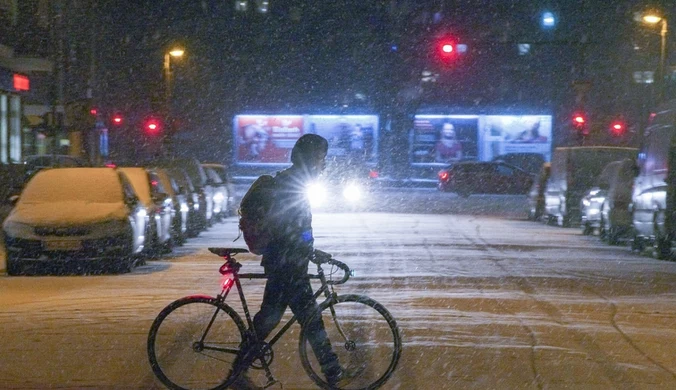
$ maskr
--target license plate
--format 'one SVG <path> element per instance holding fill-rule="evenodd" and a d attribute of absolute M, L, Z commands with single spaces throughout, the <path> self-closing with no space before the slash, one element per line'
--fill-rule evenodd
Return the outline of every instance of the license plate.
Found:
<path fill-rule="evenodd" d="M 73 251 L 82 249 L 82 245 L 81 241 L 75 240 L 58 240 L 54 241 L 48 241 L 44 242 L 44 249 L 51 251 Z"/>

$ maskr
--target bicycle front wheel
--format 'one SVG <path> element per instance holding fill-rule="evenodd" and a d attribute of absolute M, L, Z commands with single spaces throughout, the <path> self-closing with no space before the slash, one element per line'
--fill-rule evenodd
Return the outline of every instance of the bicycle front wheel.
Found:
<path fill-rule="evenodd" d="M 153 323 L 149 332 L 147 350 L 152 370 L 159 380 L 170 389 L 221 389 L 229 385 L 228 377 L 241 343 L 244 338 L 245 327 L 239 315 L 229 306 L 210 297 L 196 297 L 185 297 L 172 303 L 162 310 Z"/>
<path fill-rule="evenodd" d="M 307 373 L 317 385 L 325 389 L 337 388 L 354 390 L 367 389 L 375 389 L 381 386 L 389 379 L 396 367 L 400 357 L 402 346 L 401 337 L 395 320 L 383 305 L 368 297 L 356 295 L 337 296 L 336 302 L 327 302 L 322 304 L 319 311 L 329 340 L 343 370 L 343 380 L 331 387 L 325 378 L 305 332 L 300 333 L 300 355 L 302 364 Z"/>

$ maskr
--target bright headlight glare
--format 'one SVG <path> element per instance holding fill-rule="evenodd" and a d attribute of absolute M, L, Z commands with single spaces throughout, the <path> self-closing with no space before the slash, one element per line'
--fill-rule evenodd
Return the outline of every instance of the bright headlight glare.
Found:
<path fill-rule="evenodd" d="M 138 217 L 143 218 L 147 216 L 147 213 L 145 209 L 142 209 L 138 211 L 137 214 Z"/>
<path fill-rule="evenodd" d="M 189 208 L 187 204 L 186 203 L 182 203 L 180 206 L 180 211 L 183 212 L 188 212 L 189 210 Z"/>
<path fill-rule="evenodd" d="M 351 202 L 355 202 L 362 198 L 362 193 L 361 189 L 358 185 L 354 184 L 347 184 L 343 190 L 343 195 L 346 199 L 347 200 Z"/>
<path fill-rule="evenodd" d="M 225 198 L 223 194 L 224 193 L 218 192 L 214 195 L 213 199 L 214 201 L 219 203 L 222 202 Z"/>
<path fill-rule="evenodd" d="M 587 199 L 583 199 L 583 205 L 587 207 L 591 205 L 591 202 Z"/>
<path fill-rule="evenodd" d="M 311 206 L 316 207 L 321 206 L 326 200 L 327 195 L 326 188 L 322 184 L 318 183 L 311 183 L 306 189 L 306 194 Z"/>

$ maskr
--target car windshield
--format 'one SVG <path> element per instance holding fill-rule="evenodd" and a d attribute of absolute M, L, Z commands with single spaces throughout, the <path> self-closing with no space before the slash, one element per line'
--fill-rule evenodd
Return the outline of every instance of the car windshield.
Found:
<path fill-rule="evenodd" d="M 29 181 L 21 195 L 20 200 L 22 204 L 69 202 L 74 201 L 100 203 L 114 203 L 122 201 L 122 190 L 120 182 L 114 170 L 106 168 L 60 168 L 41 171 Z"/>
<path fill-rule="evenodd" d="M 118 168 L 129 180 L 135 192 L 139 198 L 144 204 L 148 205 L 152 203 L 151 194 L 151 189 L 148 175 L 147 171 L 143 168 Z"/>

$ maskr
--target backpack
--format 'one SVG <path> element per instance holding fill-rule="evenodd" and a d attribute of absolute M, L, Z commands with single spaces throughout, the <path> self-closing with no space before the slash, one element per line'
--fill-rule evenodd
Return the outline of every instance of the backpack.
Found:
<path fill-rule="evenodd" d="M 272 239 L 272 233 L 270 230 L 270 221 L 269 214 L 271 210 L 274 199 L 275 183 L 275 178 L 270 175 L 263 175 L 257 178 L 243 197 L 240 204 L 239 213 L 239 228 L 242 233 L 246 244 L 250 252 L 259 255 L 263 254 L 269 245 Z"/>

